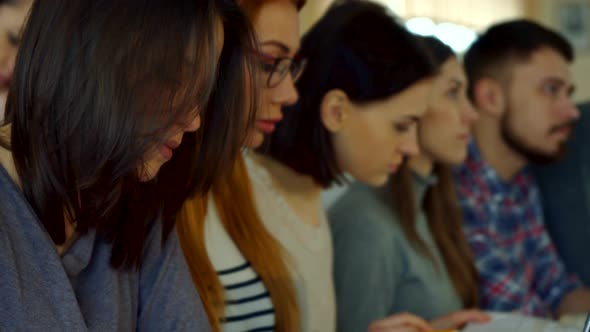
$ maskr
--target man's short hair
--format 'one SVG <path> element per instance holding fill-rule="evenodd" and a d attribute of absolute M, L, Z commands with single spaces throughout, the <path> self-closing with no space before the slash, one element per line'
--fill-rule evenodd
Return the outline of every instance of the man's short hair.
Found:
<path fill-rule="evenodd" d="M 464 57 L 464 66 L 469 81 L 468 94 L 472 101 L 474 100 L 474 86 L 481 78 L 488 77 L 499 79 L 499 73 L 513 61 L 527 61 L 532 54 L 542 48 L 549 48 L 559 53 L 565 59 L 571 63 L 574 58 L 574 52 L 570 43 L 560 34 L 537 23 L 526 19 L 518 19 L 497 24 L 492 26 L 471 45 Z"/>

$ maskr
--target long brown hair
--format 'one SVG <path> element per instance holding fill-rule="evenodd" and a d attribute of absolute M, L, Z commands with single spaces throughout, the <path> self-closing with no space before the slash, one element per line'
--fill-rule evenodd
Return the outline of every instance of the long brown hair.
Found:
<path fill-rule="evenodd" d="M 274 307 L 276 331 L 298 331 L 300 327 L 300 315 L 296 300 L 296 293 L 292 278 L 286 262 L 286 252 L 277 240 L 268 231 L 258 215 L 249 178 L 243 158 L 239 157 L 236 162 L 230 175 L 216 182 L 209 194 L 213 198 L 222 224 L 242 254 L 262 280 L 270 295 Z M 185 202 L 179 216 L 177 228 L 181 245 L 193 277 L 194 282 L 200 292 L 213 332 L 221 330 L 219 323 L 224 314 L 224 288 L 208 256 L 205 245 L 204 228 L 205 218 L 207 214 L 208 196 L 197 196 Z M 242 0 L 237 3 L 251 20 L 255 20 L 260 8 L 264 3 L 278 0 Z M 291 0 L 299 11 L 307 0 Z"/>
<path fill-rule="evenodd" d="M 479 278 L 469 246 L 463 232 L 463 223 L 462 214 L 456 198 L 454 185 L 451 171 L 447 166 L 435 164 L 433 174 L 438 178 L 438 182 L 427 190 L 422 207 L 425 211 L 428 219 L 428 224 L 436 244 L 442 255 L 444 266 L 435 266 L 439 269 L 446 268 L 455 289 L 459 295 L 465 308 L 477 307 L 479 303 Z M 413 175 L 406 162 L 403 167 L 394 175 L 390 184 L 393 195 L 395 209 L 404 234 L 414 248 L 429 258 L 435 263 L 434 256 L 425 243 L 419 236 L 416 229 L 416 213 L 419 202 L 416 202 L 413 184 Z"/>
<path fill-rule="evenodd" d="M 222 224 L 245 258 L 260 277 L 269 292 L 275 311 L 276 331 L 298 331 L 300 323 L 293 282 L 286 263 L 283 249 L 262 223 L 256 209 L 251 186 L 243 158 L 238 158 L 231 175 L 222 179 L 214 185 L 210 194 L 213 198 Z M 208 196 L 197 196 L 185 202 L 180 214 L 177 226 L 180 242 L 195 283 L 201 295 L 205 308 L 214 331 L 219 331 L 219 321 L 224 312 L 224 289 L 207 254 L 204 235 L 204 225 L 208 201 Z"/>

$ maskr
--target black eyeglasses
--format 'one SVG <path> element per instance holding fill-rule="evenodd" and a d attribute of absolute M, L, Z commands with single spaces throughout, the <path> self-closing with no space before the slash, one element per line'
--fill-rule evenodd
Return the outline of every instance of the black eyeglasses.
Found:
<path fill-rule="evenodd" d="M 290 74 L 294 83 L 301 75 L 307 63 L 306 59 L 291 58 L 285 57 L 275 58 L 267 54 L 259 52 L 255 52 L 261 59 L 262 69 L 269 75 L 266 84 L 267 88 L 273 88 L 279 85 L 286 77 L 289 73 Z M 271 64 L 270 61 L 274 61 Z"/>

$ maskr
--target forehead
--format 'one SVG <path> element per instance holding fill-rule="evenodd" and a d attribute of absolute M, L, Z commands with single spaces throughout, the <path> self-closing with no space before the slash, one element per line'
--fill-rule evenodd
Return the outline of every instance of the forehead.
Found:
<path fill-rule="evenodd" d="M 23 23 L 31 4 L 31 1 L 15 1 L 14 3 L 10 3 L 2 5 L 0 5 L 0 28 L 5 29 L 10 29 L 18 31 Z"/>
<path fill-rule="evenodd" d="M 386 110 L 385 115 L 389 115 L 395 118 L 418 118 L 424 115 L 428 106 L 432 101 L 432 93 L 435 82 L 435 78 L 427 78 L 413 84 L 404 90 L 383 100 L 369 104 L 368 106 L 372 108 Z"/>
<path fill-rule="evenodd" d="M 295 4 L 290 0 L 277 0 L 275 1 L 266 1 L 260 8 L 254 20 L 254 25 L 260 42 L 263 43 L 270 41 L 277 41 L 287 46 L 290 50 L 290 55 L 294 55 L 299 48 L 300 43 L 299 28 L 299 14 Z"/>
<path fill-rule="evenodd" d="M 446 86 L 451 82 L 457 82 L 465 84 L 466 80 L 466 75 L 463 67 L 455 57 L 451 57 L 445 62 L 443 64 L 440 68 L 439 74 L 436 77 L 436 82 L 435 87 L 442 87 Z"/>
<path fill-rule="evenodd" d="M 457 58 L 453 57 L 451 57 L 441 66 L 441 70 L 440 71 L 443 76 L 450 78 L 462 79 L 463 81 L 465 78 L 465 73 L 463 67 L 459 62 Z"/>
<path fill-rule="evenodd" d="M 558 79 L 563 81 L 568 85 L 572 85 L 572 75 L 570 71 L 570 65 L 565 58 L 556 51 L 549 48 L 542 48 L 532 53 L 531 57 L 526 61 L 522 62 L 518 62 L 513 65 L 512 73 L 513 83 L 520 84 L 525 84 L 529 85 L 549 78 Z"/>

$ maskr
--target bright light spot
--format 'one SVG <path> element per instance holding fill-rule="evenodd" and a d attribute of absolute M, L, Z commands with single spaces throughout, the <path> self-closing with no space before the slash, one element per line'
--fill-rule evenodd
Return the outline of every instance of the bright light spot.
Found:
<path fill-rule="evenodd" d="M 443 23 L 437 24 L 431 19 L 424 17 L 408 19 L 405 24 L 408 30 L 415 34 L 425 36 L 435 36 L 443 42 L 448 45 L 457 53 L 464 53 L 468 48 L 477 38 L 477 34 L 472 30 L 464 26 L 451 23 Z"/>
<path fill-rule="evenodd" d="M 466 51 L 471 44 L 476 40 L 477 34 L 472 30 L 464 26 L 458 25 L 451 23 L 442 23 L 437 26 L 435 36 L 443 42 L 451 47 L 454 51 L 458 53 L 462 53 Z"/>
<path fill-rule="evenodd" d="M 428 18 L 413 18 L 406 21 L 406 25 L 407 29 L 413 33 L 424 36 L 430 36 L 435 34 L 437 26 L 434 21 Z"/>

